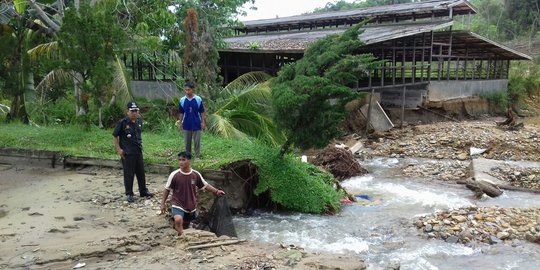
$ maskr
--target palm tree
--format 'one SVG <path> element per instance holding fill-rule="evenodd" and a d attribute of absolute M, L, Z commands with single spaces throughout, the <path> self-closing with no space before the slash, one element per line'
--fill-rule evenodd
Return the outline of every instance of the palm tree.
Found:
<path fill-rule="evenodd" d="M 269 80 L 271 76 L 263 72 L 252 72 L 242 75 L 230 83 L 219 93 L 219 97 L 214 103 L 210 104 L 210 110 L 216 109 L 209 113 L 207 120 L 207 127 L 210 132 L 225 138 L 238 139 L 256 139 L 274 146 L 280 145 L 285 139 L 284 134 L 277 129 L 272 120 L 271 91 Z"/>
<path fill-rule="evenodd" d="M 4 83 L 4 90 L 6 94 L 12 98 L 7 119 L 18 119 L 28 123 L 28 115 L 26 109 L 26 99 L 32 95 L 34 87 L 33 82 L 33 71 L 32 67 L 29 63 L 29 58 L 25 51 L 39 40 L 40 35 L 35 31 L 27 27 L 30 14 L 27 10 L 27 4 L 23 1 L 16 1 L 11 5 L 2 3 L 0 10 L 0 25 L 1 29 L 0 34 L 0 42 L 2 49 L 0 65 L 0 77 Z"/>
<path fill-rule="evenodd" d="M 99 102 L 102 106 L 99 107 L 99 127 L 103 128 L 102 115 L 103 106 L 111 106 L 115 104 L 125 104 L 133 98 L 129 88 L 129 80 L 126 75 L 125 68 L 116 54 L 114 60 L 110 64 L 113 79 L 111 84 L 105 87 L 104 92 L 109 94 L 100 96 Z M 39 95 L 38 103 L 43 104 L 49 101 L 47 93 L 54 87 L 62 85 L 72 84 L 75 88 L 74 94 L 77 97 L 80 92 L 80 86 L 83 82 L 79 73 L 73 70 L 67 70 L 59 68 L 51 71 L 40 81 L 35 90 Z M 62 58 L 62 54 L 58 46 L 58 42 L 54 41 L 49 43 L 43 43 L 29 50 L 28 53 L 33 61 L 37 61 L 41 56 L 49 59 Z M 104 98 L 110 98 L 107 105 Z M 80 112 L 77 108 L 75 112 Z"/>

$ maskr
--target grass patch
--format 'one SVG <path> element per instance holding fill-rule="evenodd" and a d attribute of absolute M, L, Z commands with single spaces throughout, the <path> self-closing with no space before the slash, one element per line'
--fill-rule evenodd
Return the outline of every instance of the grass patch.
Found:
<path fill-rule="evenodd" d="M 228 140 L 203 132 L 201 143 L 201 153 L 202 159 L 193 162 L 193 167 L 198 170 L 219 169 L 226 165 L 239 160 L 249 160 L 259 167 L 260 182 L 255 191 L 258 195 L 270 189 L 272 201 L 289 210 L 310 213 L 336 213 L 339 209 L 339 199 L 344 195 L 334 190 L 332 183 L 333 177 L 329 174 L 310 164 L 301 162 L 298 158 L 288 154 L 282 159 L 278 158 L 279 149 L 246 140 Z M 67 155 L 111 159 L 118 159 L 113 143 L 112 129 L 100 129 L 96 127 L 85 129 L 75 126 L 64 126 L 58 125 L 42 127 L 13 123 L 11 124 L 0 124 L 0 148 L 14 148 L 59 151 Z M 164 128 L 157 132 L 143 132 L 144 159 L 147 164 L 164 164 L 176 167 L 178 164 L 176 160 L 178 152 L 183 149 L 183 139 L 172 123 L 170 128 Z"/>

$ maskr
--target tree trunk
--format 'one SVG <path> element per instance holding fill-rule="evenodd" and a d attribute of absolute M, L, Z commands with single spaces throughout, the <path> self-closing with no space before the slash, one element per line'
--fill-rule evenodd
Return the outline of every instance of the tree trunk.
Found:
<path fill-rule="evenodd" d="M 99 101 L 100 103 L 100 105 L 98 111 L 98 119 L 99 117 L 98 122 L 99 122 L 98 126 L 101 130 L 104 127 L 102 119 L 102 115 L 103 107 L 105 102 L 104 102 L 101 97 Z"/>
<path fill-rule="evenodd" d="M 292 141 L 289 139 L 287 139 L 287 140 L 281 148 L 279 155 L 280 158 L 284 158 L 282 157 L 289 151 L 291 144 L 292 146 Z"/>
<path fill-rule="evenodd" d="M 11 103 L 10 111 L 7 117 L 8 122 L 9 121 L 14 119 L 18 119 L 22 121 L 23 123 L 28 124 L 29 122 L 28 116 L 25 107 L 24 99 L 24 95 L 23 94 L 19 94 L 15 96 L 14 96 Z"/>
<path fill-rule="evenodd" d="M 76 98 L 75 115 L 78 116 L 87 114 L 85 108 L 88 106 L 84 106 L 84 99 L 83 94 L 84 96 L 83 90 L 81 86 L 83 82 L 83 77 L 80 73 L 74 72 L 73 71 L 72 77 L 73 75 L 74 90 L 75 100 Z"/>

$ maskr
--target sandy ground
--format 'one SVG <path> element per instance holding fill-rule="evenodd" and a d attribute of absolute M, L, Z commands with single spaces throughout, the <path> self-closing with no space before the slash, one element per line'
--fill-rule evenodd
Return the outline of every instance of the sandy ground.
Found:
<path fill-rule="evenodd" d="M 34 168 L 0 164 L 0 261 L 0 269 L 72 269 L 78 266 L 82 269 L 286 269 L 365 269 L 366 265 L 356 256 L 305 253 L 300 247 L 256 243 L 234 238 L 222 237 L 218 238 L 212 233 L 189 228 L 183 237 L 178 238 L 165 216 L 159 214 L 159 200 L 166 175 L 147 175 L 149 188 L 157 196 L 147 200 L 137 197 L 135 203 L 127 204 L 124 197 L 121 171 L 112 169 L 87 168 L 69 169 Z M 238 243 L 207 248 L 195 249 L 193 245 L 213 243 Z"/>

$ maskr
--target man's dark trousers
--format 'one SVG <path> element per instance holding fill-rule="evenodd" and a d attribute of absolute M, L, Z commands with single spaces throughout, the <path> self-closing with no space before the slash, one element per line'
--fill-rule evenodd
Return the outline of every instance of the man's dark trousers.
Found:
<path fill-rule="evenodd" d="M 124 182 L 126 195 L 133 195 L 133 187 L 134 177 L 136 174 L 138 184 L 139 192 L 140 194 L 144 194 L 147 192 L 145 178 L 143 157 L 142 153 L 135 154 L 125 155 L 125 159 L 122 159 L 123 168 L 124 176 Z"/>

